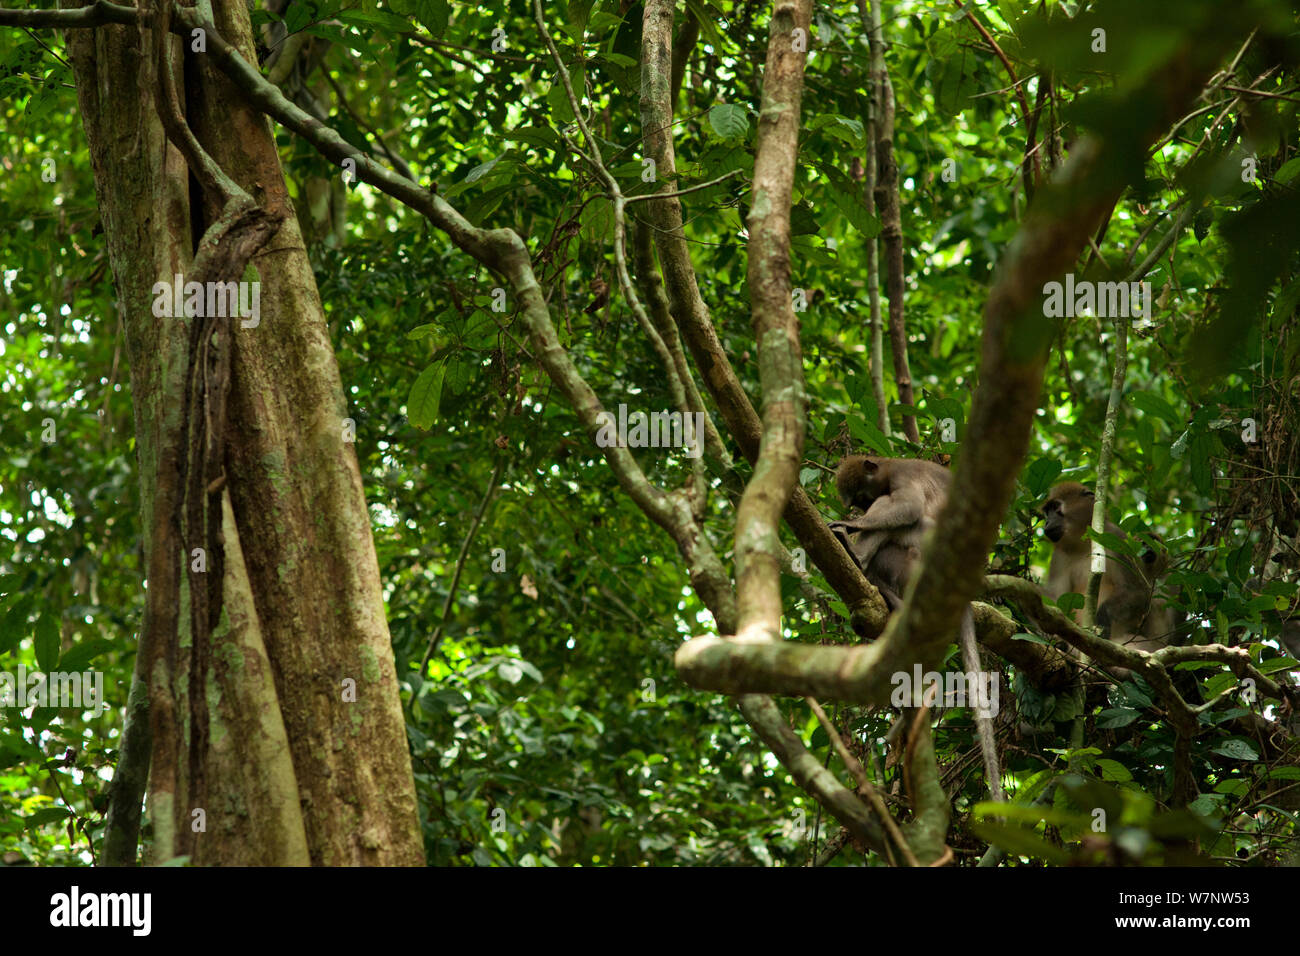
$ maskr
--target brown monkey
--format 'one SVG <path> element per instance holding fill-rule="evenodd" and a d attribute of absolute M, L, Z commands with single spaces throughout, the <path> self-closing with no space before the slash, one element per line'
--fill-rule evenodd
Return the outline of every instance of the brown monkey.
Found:
<path fill-rule="evenodd" d="M 919 559 L 922 542 L 946 502 L 952 474 L 942 466 L 928 461 L 855 455 L 842 460 L 836 471 L 837 490 L 844 506 L 866 509 L 860 517 L 830 523 L 832 530 L 858 562 L 868 579 L 879 589 L 891 611 L 902 605 L 901 596 Z M 976 708 L 976 724 L 990 792 L 995 802 L 1004 800 L 991 715 Z M 965 666 L 972 675 L 979 672 L 979 660 L 970 606 L 963 613 L 959 637 Z"/>
<path fill-rule="evenodd" d="M 1153 651 L 1167 645 L 1174 628 L 1173 614 L 1164 602 L 1152 599 L 1155 581 L 1165 568 L 1167 561 L 1148 549 L 1139 561 L 1108 550 L 1098 600 L 1096 623 L 1108 639 L 1135 649 Z M 1083 536 L 1091 524 L 1095 493 L 1078 482 L 1064 482 L 1053 487 L 1042 510 L 1045 517 L 1044 532 L 1054 546 L 1045 591 L 1054 600 L 1067 593 L 1086 594 L 1091 570 L 1091 542 Z M 1107 533 L 1125 539 L 1124 531 L 1108 519 L 1105 525 Z M 1075 619 L 1080 620 L 1080 612 L 1076 610 Z"/>
<path fill-rule="evenodd" d="M 923 460 L 883 458 L 854 455 L 843 458 L 836 472 L 836 485 L 842 505 L 864 509 L 864 514 L 852 520 L 831 522 L 830 526 L 882 594 L 891 610 L 898 607 L 913 565 L 919 557 L 920 545 L 946 500 L 951 474 L 944 466 Z"/>

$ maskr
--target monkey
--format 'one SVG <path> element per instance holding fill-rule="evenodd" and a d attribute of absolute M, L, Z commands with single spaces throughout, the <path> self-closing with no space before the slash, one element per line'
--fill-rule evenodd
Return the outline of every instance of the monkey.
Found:
<path fill-rule="evenodd" d="M 836 488 L 843 506 L 864 508 L 864 514 L 854 519 L 831 522 L 832 530 L 880 592 L 891 612 L 902 605 L 901 597 L 920 557 L 922 543 L 946 503 L 952 474 L 942 465 L 922 460 L 852 455 L 843 458 L 836 470 Z M 1000 769 L 991 717 L 986 711 L 976 707 L 975 720 L 990 793 L 995 802 L 1004 802 Z M 973 675 L 980 671 L 971 607 L 963 611 L 959 641 L 966 669 Z"/>
<path fill-rule="evenodd" d="M 934 518 L 945 502 L 951 478 L 949 471 L 941 465 L 922 460 L 881 458 L 853 455 L 843 458 L 836 471 L 837 490 L 843 506 L 861 508 L 866 513 L 853 520 L 832 522 L 830 527 L 881 592 L 891 612 L 901 605 L 901 595 L 919 554 L 924 535 L 934 526 Z"/>
<path fill-rule="evenodd" d="M 1166 646 L 1174 629 L 1173 615 L 1167 604 L 1153 598 L 1155 582 L 1167 567 L 1167 559 L 1148 548 L 1137 562 L 1108 550 L 1098 600 L 1095 622 L 1107 639 L 1134 649 L 1152 652 Z M 1091 543 L 1082 535 L 1091 524 L 1095 493 L 1078 482 L 1064 482 L 1053 487 L 1043 508 L 1045 536 L 1054 544 L 1045 591 L 1054 601 L 1067 592 L 1086 594 L 1091 570 Z M 1126 539 L 1125 532 L 1108 519 L 1105 525 L 1106 533 Z M 1075 619 L 1080 621 L 1081 611 L 1075 610 Z"/>
<path fill-rule="evenodd" d="M 601 276 L 597 276 L 590 282 L 591 302 L 583 309 L 584 313 L 589 315 L 604 308 L 608 302 L 610 293 L 610 286 Z"/>

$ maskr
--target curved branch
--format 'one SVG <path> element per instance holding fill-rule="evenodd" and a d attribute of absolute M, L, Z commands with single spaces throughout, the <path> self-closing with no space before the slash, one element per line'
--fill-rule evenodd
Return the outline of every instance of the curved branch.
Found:
<path fill-rule="evenodd" d="M 749 230 L 748 283 L 763 395 L 763 432 L 754 471 L 737 510 L 735 544 L 740 637 L 780 640 L 781 607 L 778 523 L 797 481 L 802 454 L 807 403 L 797 317 L 793 307 L 790 253 L 790 212 L 797 155 L 804 68 L 812 0 L 798 0 L 792 3 L 778 3 L 772 17 L 760 113 Z"/>

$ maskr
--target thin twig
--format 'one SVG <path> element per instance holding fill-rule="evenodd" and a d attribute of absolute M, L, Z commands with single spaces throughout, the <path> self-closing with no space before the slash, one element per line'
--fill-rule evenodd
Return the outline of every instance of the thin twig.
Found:
<path fill-rule="evenodd" d="M 505 460 L 502 456 L 497 462 L 492 474 L 486 491 L 475 514 L 470 527 L 463 541 L 444 603 L 440 619 L 431 637 L 419 669 L 422 680 L 425 676 L 430 659 L 437 650 L 444 635 L 454 600 L 470 548 L 490 503 L 494 497 L 504 466 Z M 412 693 L 410 705 L 413 710 L 417 694 Z"/>
<path fill-rule="evenodd" d="M 641 194 L 633 196 L 624 196 L 624 205 L 629 205 L 635 202 L 641 201 L 662 199 L 667 197 L 680 196 L 710 188 L 741 174 L 741 170 L 737 169 L 708 182 L 691 186 L 675 192 L 664 192 Z M 613 198 L 611 195 L 606 198 Z"/>
<path fill-rule="evenodd" d="M 807 696 L 806 701 L 828 735 L 834 748 L 844 764 L 857 782 L 859 794 L 865 797 L 909 866 L 917 867 L 921 866 L 877 790 L 871 783 L 861 762 L 849 751 L 837 729 L 817 700 Z"/>

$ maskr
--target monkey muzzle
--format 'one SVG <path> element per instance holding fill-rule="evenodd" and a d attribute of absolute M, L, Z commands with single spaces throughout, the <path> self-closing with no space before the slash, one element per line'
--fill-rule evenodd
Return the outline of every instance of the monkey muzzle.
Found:
<path fill-rule="evenodd" d="M 1058 516 L 1052 515 L 1046 521 L 1044 527 L 1044 532 L 1047 538 L 1054 544 L 1060 541 L 1064 533 L 1064 523 Z"/>

